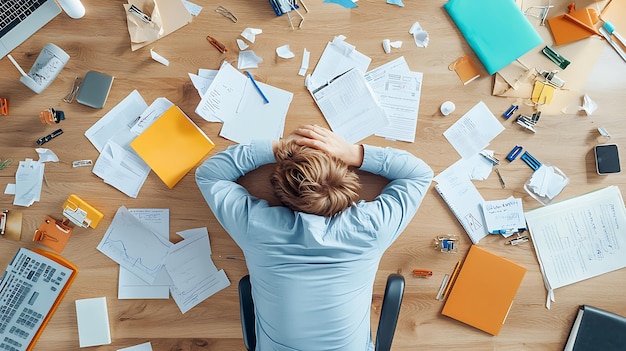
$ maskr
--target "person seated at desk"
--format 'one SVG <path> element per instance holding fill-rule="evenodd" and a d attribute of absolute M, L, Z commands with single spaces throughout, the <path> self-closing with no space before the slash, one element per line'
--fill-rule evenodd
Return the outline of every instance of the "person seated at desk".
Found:
<path fill-rule="evenodd" d="M 244 253 L 251 283 L 256 316 L 257 350 L 373 350 L 370 326 L 370 311 L 375 275 L 383 252 L 396 240 L 416 213 L 431 183 L 433 172 L 425 162 L 409 153 L 398 149 L 351 144 L 329 130 L 315 125 L 307 125 L 298 128 L 281 141 L 254 141 L 249 145 L 234 145 L 208 159 L 196 171 L 197 184 L 214 215 Z M 266 200 L 256 198 L 236 182 L 238 178 L 269 162 L 277 164 L 270 178 L 274 191 L 285 206 L 270 206 Z M 359 201 L 360 184 L 357 175 L 348 167 L 353 167 L 386 177 L 390 181 L 373 201 Z"/>

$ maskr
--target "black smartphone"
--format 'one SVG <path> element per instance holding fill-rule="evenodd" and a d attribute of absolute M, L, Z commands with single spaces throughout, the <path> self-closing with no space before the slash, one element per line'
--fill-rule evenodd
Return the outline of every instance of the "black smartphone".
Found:
<path fill-rule="evenodd" d="M 602 175 L 603 174 L 618 173 L 621 171 L 619 159 L 618 148 L 617 144 L 604 144 L 595 146 L 595 154 L 597 173 Z"/>

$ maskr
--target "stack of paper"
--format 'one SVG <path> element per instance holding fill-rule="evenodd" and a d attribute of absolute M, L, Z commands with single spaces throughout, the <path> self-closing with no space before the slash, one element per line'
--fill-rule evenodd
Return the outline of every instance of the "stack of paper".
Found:
<path fill-rule="evenodd" d="M 227 62 L 224 62 L 213 78 L 209 72 L 205 77 L 199 75 L 191 77 L 202 98 L 195 111 L 201 117 L 210 122 L 223 122 L 220 136 L 238 143 L 247 144 L 254 139 L 261 139 L 278 140 L 283 134 L 286 115 L 293 97 L 293 93 L 256 81 L 259 88 L 267 98 L 269 102 L 265 102 L 250 78 L 240 72 Z"/>

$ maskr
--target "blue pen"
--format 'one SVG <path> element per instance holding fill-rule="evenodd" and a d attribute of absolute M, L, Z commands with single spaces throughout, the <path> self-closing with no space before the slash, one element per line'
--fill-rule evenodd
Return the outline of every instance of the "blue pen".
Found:
<path fill-rule="evenodd" d="M 250 79 L 256 89 L 263 99 L 266 104 L 270 102 L 269 101 L 256 82 L 252 76 L 249 71 L 246 70 L 245 72 Z"/>
<path fill-rule="evenodd" d="M 525 229 L 527 228 L 519 228 L 517 229 L 503 229 L 490 232 L 490 234 L 510 234 L 521 233 L 527 230 Z"/>

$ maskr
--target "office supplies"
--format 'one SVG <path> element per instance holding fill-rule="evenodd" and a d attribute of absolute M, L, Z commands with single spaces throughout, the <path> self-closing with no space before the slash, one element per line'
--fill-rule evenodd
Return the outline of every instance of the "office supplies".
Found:
<path fill-rule="evenodd" d="M 570 63 L 570 62 L 549 46 L 545 46 L 542 50 L 542 53 L 561 68 L 561 69 L 565 69 Z"/>
<path fill-rule="evenodd" d="M 250 73 L 250 72 L 246 70 L 245 72 L 248 77 L 254 86 L 256 90 L 260 95 L 263 99 L 263 100 L 266 104 L 269 103 L 269 100 L 258 85 L 254 78 L 253 77 Z"/>
<path fill-rule="evenodd" d="M 447 234 L 449 235 L 445 235 L 437 236 L 434 240 L 435 248 L 441 252 L 448 253 L 458 253 L 458 243 L 460 239 L 458 235 Z"/>
<path fill-rule="evenodd" d="M 71 194 L 67 199 L 62 206 L 63 210 L 63 215 L 76 225 L 82 227 L 90 227 L 95 229 L 104 216 L 101 212 L 96 209 L 74 194 Z"/>
<path fill-rule="evenodd" d="M 445 274 L 443 279 L 442 280 L 440 287 L 436 296 L 436 299 L 440 301 L 443 300 L 444 293 L 445 289 L 448 284 L 450 278 L 450 274 Z"/>
<path fill-rule="evenodd" d="M 461 225 L 465 230 L 473 243 L 476 244 L 484 237 L 488 235 L 485 222 L 479 205 L 485 201 L 471 181 L 467 178 L 464 179 L 444 180 L 435 185 L 436 190 L 450 209 Z"/>
<path fill-rule="evenodd" d="M 4 210 L 0 213 L 1 223 L 0 237 L 7 239 L 19 241 L 21 238 L 22 224 L 22 220 L 23 216 L 22 212 L 13 210 Z"/>
<path fill-rule="evenodd" d="M 21 73 L 20 82 L 21 82 L 34 92 L 38 94 L 44 91 L 58 75 L 70 59 L 69 55 L 59 47 L 51 43 L 48 43 L 43 47 L 28 74 L 26 74 L 12 56 L 8 55 L 9 59 L 20 72 Z"/>
<path fill-rule="evenodd" d="M 519 235 L 515 238 L 507 241 L 507 243 L 513 246 L 515 246 L 529 241 L 529 237 L 527 236 L 519 236 Z"/>
<path fill-rule="evenodd" d="M 106 102 L 113 83 L 114 77 L 110 75 L 91 70 L 86 73 L 78 90 L 76 101 L 81 104 L 95 108 L 102 108 Z"/>
<path fill-rule="evenodd" d="M 9 210 L 3 210 L 0 214 L 0 235 L 4 235 L 5 233 L 6 227 L 7 217 Z"/>
<path fill-rule="evenodd" d="M 105 297 L 81 299 L 75 301 L 79 342 L 80 347 L 86 347 L 110 344 L 111 342 L 110 328 L 106 301 Z"/>
<path fill-rule="evenodd" d="M 53 108 L 49 108 L 45 110 L 40 112 L 40 116 L 39 116 L 42 123 L 46 124 L 51 125 L 54 123 L 60 123 L 60 121 L 65 119 L 65 115 L 63 111 L 57 110 Z"/>
<path fill-rule="evenodd" d="M 470 55 L 465 55 L 452 62 L 447 69 L 455 71 L 460 79 L 464 85 L 466 85 L 480 77 L 481 73 L 479 68 Z"/>
<path fill-rule="evenodd" d="M 616 28 L 609 22 L 605 22 L 601 28 L 598 29 L 600 33 L 615 50 L 624 61 L 626 61 L 626 52 L 624 51 L 626 46 L 626 42 L 614 29 Z"/>
<path fill-rule="evenodd" d="M 216 12 L 229 19 L 234 23 L 237 23 L 238 20 L 236 16 L 230 11 L 224 7 L 222 6 L 218 6 L 215 10 Z"/>
<path fill-rule="evenodd" d="M 143 12 L 143 11 L 133 4 L 130 4 L 132 5 L 128 8 L 128 12 L 133 14 L 143 21 L 147 23 L 149 23 L 152 21 L 151 17 Z"/>
<path fill-rule="evenodd" d="M 499 160 L 484 150 L 482 150 L 479 154 L 484 158 L 494 165 L 499 165 Z"/>
<path fill-rule="evenodd" d="M 125 11 L 128 29 L 130 37 L 131 50 L 135 51 L 164 37 L 183 27 L 192 21 L 193 17 L 186 7 L 182 0 L 128 0 L 128 4 L 123 4 Z M 133 4 L 142 11 L 145 15 L 150 17 L 150 21 L 147 22 L 135 13 L 128 11 Z"/>
<path fill-rule="evenodd" d="M 548 83 L 556 87 L 557 88 L 561 88 L 565 85 L 565 81 L 564 81 L 555 75 L 558 73 L 558 70 L 546 71 L 548 70 L 542 70 L 539 72 L 539 76 L 543 77 L 546 81 Z"/>
<path fill-rule="evenodd" d="M 8 116 L 9 112 L 8 98 L 0 98 L 0 116 Z"/>
<path fill-rule="evenodd" d="M 517 105 L 511 105 L 511 107 L 510 107 L 504 112 L 502 116 L 506 119 L 509 119 L 519 108 L 519 106 Z"/>
<path fill-rule="evenodd" d="M 443 6 L 490 75 L 498 71 L 542 43 L 542 39 L 514 1 L 486 0 L 449 0 Z"/>
<path fill-rule="evenodd" d="M 507 156 L 506 159 L 511 162 L 514 161 L 521 152 L 523 148 L 521 147 L 523 146 L 516 145 L 510 152 Z"/>
<path fill-rule="evenodd" d="M 588 350 L 621 351 L 626 343 L 626 317 L 619 315 L 615 313 L 588 305 L 580 305 L 563 351 L 583 351 Z"/>
<path fill-rule="evenodd" d="M 451 101 L 446 101 L 440 106 L 440 110 L 442 114 L 442 115 L 446 116 L 454 112 L 455 108 L 456 108 L 454 103 Z"/>
<path fill-rule="evenodd" d="M 228 48 L 223 44 L 216 39 L 208 35 L 207 35 L 206 39 L 208 40 L 210 44 L 214 46 L 219 52 L 224 53 L 228 51 Z"/>
<path fill-rule="evenodd" d="M 547 164 L 543 164 L 534 172 L 530 178 L 524 185 L 524 189 L 535 199 L 544 205 L 551 203 L 554 199 L 564 188 L 569 182 L 569 178 L 559 169 L 555 166 Z"/>
<path fill-rule="evenodd" d="M 526 212 L 525 216 L 548 292 L 547 307 L 549 308 L 550 301 L 554 301 L 554 289 L 603 274 L 608 272 L 626 267 L 626 239 L 623 234 L 623 230 L 626 226 L 626 210 L 620 190 L 616 185 L 607 187 Z M 581 254 L 586 252 L 593 253 L 589 255 Z M 602 252 L 596 252 L 601 246 Z M 567 261 L 562 259 L 568 257 Z"/>
<path fill-rule="evenodd" d="M 601 136 L 605 137 L 609 139 L 611 138 L 611 136 L 608 132 L 604 127 L 598 127 L 597 129 Z"/>
<path fill-rule="evenodd" d="M 75 279 L 78 271 L 77 267 L 62 257 L 51 252 L 35 249 L 19 248 L 0 279 L 0 284 L 3 288 L 0 292 L 0 300 L 2 304 L 0 311 L 0 349 L 5 350 L 25 351 L 33 348 L 47 324 Z"/>
<path fill-rule="evenodd" d="M 296 0 L 269 0 L 269 2 L 277 16 L 281 16 L 286 13 L 292 30 L 294 29 L 293 20 L 292 22 L 291 13 L 292 11 L 298 14 L 301 19 L 298 25 L 298 28 L 301 28 L 304 20 L 304 18 L 298 10 L 299 6 L 297 5 Z"/>
<path fill-rule="evenodd" d="M 167 186 L 171 189 L 196 165 L 202 160 L 215 145 L 197 125 L 177 106 L 172 106 L 130 143 L 131 148 L 142 158 Z"/>
<path fill-rule="evenodd" d="M 618 173 L 621 171 L 619 158 L 618 147 L 616 144 L 603 144 L 594 146 L 594 151 L 596 163 L 596 167 L 597 173 L 601 175 L 614 173 Z"/>
<path fill-rule="evenodd" d="M 59 14 L 61 9 L 54 0 L 21 0 L 19 1 L 3 2 L 3 6 L 0 9 L 0 17 L 2 20 L 0 24 L 0 58 L 2 58 L 31 36 Z"/>
<path fill-rule="evenodd" d="M 33 241 L 40 242 L 58 253 L 62 252 L 72 234 L 73 229 L 67 225 L 67 220 L 62 221 L 54 219 L 50 216 L 46 215 L 40 226 L 35 232 L 33 239 Z"/>
<path fill-rule="evenodd" d="M 507 188 L 504 180 L 498 168 L 496 168 L 494 169 L 497 175 L 502 188 L 503 189 Z"/>
<path fill-rule="evenodd" d="M 568 12 L 565 14 L 556 16 L 548 19 L 549 28 L 554 39 L 555 45 L 559 46 L 587 38 L 595 34 L 599 34 L 594 26 L 599 20 L 596 10 L 592 8 L 585 8 L 578 10 L 575 9 L 575 4 L 573 3 L 568 6 Z"/>
<path fill-rule="evenodd" d="M 526 225 L 521 198 L 516 198 L 510 197 L 506 199 L 485 201 L 481 204 L 482 213 L 484 217 L 488 232 L 491 234 L 501 234 L 507 237 L 513 234 L 519 233 L 526 230 Z"/>
<path fill-rule="evenodd" d="M 36 142 L 38 145 L 42 145 L 51 140 L 57 137 L 63 133 L 63 130 L 61 129 L 57 129 L 51 133 L 37 140 Z"/>
<path fill-rule="evenodd" d="M 482 100 L 475 105 L 450 127 L 443 133 L 446 138 L 452 145 L 462 158 L 468 158 L 474 156 L 482 150 L 498 135 L 504 130 L 504 126 L 499 122 Z"/>
<path fill-rule="evenodd" d="M 86 159 L 88 160 L 81 160 L 73 161 L 72 163 L 72 167 L 75 168 L 77 167 L 92 166 L 94 161 Z"/>
<path fill-rule="evenodd" d="M 527 151 L 525 151 L 520 158 L 522 160 L 532 169 L 535 171 L 539 168 L 542 164 L 538 161 Z"/>
<path fill-rule="evenodd" d="M 71 88 L 67 95 L 63 98 L 63 101 L 67 103 L 72 103 L 76 96 L 82 82 L 82 77 L 75 77 Z"/>
<path fill-rule="evenodd" d="M 532 133 L 536 133 L 536 130 L 534 129 L 535 123 L 532 118 L 526 115 L 521 114 L 515 120 L 516 124 L 520 125 L 521 126 L 525 129 L 532 132 Z"/>
<path fill-rule="evenodd" d="M 413 269 L 413 275 L 416 277 L 431 277 L 433 274 L 433 272 L 429 270 L 417 269 Z"/>
<path fill-rule="evenodd" d="M 524 14 L 538 19 L 540 20 L 540 24 L 541 26 L 545 26 L 545 22 L 550 9 L 554 7 L 554 5 L 547 5 L 545 6 L 531 6 L 524 10 Z M 536 10 L 539 10 L 539 14 L 536 14 L 532 13 Z"/>
<path fill-rule="evenodd" d="M 498 335 L 511 308 L 519 287 L 526 272 L 526 268 L 505 258 L 472 244 L 456 275 L 453 273 L 449 283 L 450 289 L 441 313 L 446 316 L 450 317 L 493 335 Z"/>
<path fill-rule="evenodd" d="M 5 160 L 0 159 L 0 170 L 2 170 L 4 169 L 11 164 L 12 164 L 12 159 L 8 158 L 9 159 L 3 159 Z"/>

